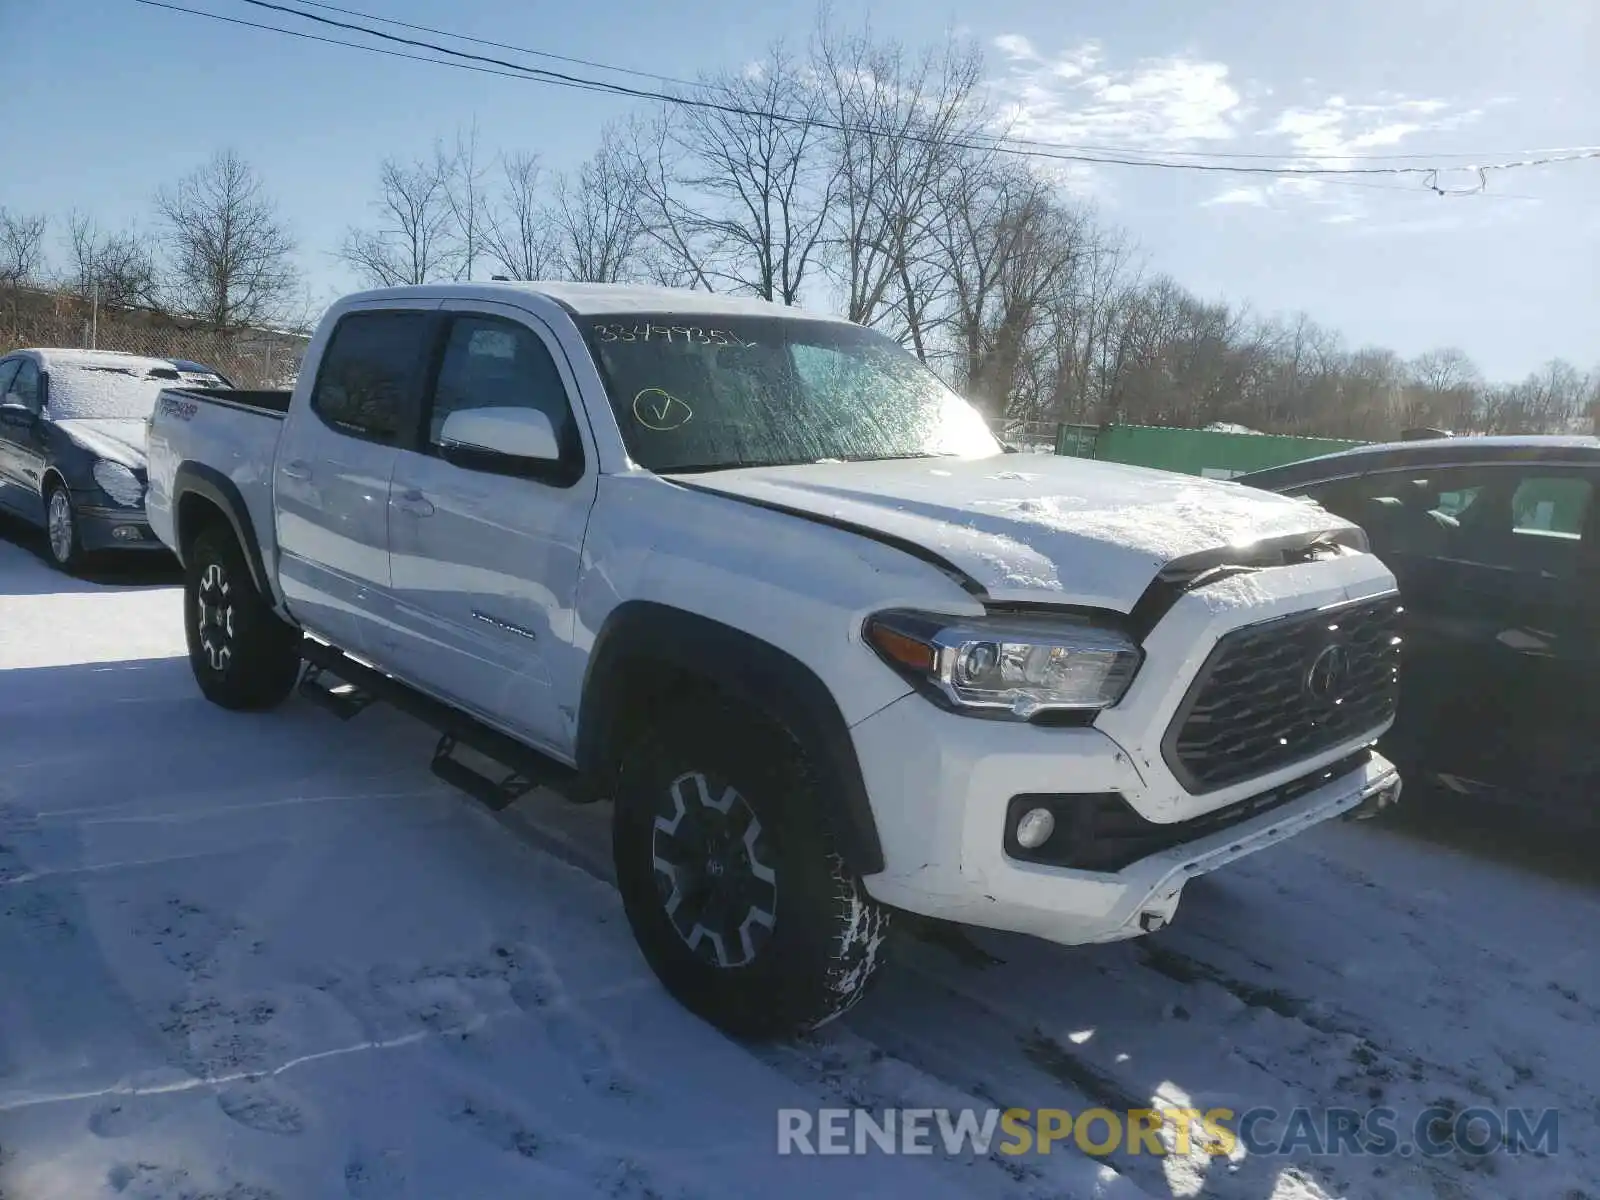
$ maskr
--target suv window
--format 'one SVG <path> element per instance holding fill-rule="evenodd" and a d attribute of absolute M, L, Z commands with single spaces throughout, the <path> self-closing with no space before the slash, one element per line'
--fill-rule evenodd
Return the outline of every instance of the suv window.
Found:
<path fill-rule="evenodd" d="M 386 443 L 395 443 L 422 390 L 435 315 L 418 311 L 376 311 L 348 315 L 340 320 L 324 353 L 311 399 L 311 407 L 324 421 L 342 433 Z"/>
<path fill-rule="evenodd" d="M 20 366 L 21 360 L 9 360 L 0 362 L 0 402 L 4 401 L 9 391 L 12 380 Z"/>
<path fill-rule="evenodd" d="M 428 424 L 427 445 L 434 450 L 440 447 L 442 426 L 449 414 L 462 409 L 494 407 L 522 407 L 544 412 L 549 418 L 565 457 L 572 458 L 579 447 L 573 413 L 558 368 L 542 339 L 527 326 L 501 318 L 475 315 L 457 317 L 453 322 L 437 381 Z"/>
<path fill-rule="evenodd" d="M 1522 464 L 1489 464 L 1471 467 L 1383 472 L 1308 489 L 1308 494 L 1337 514 L 1362 525 L 1376 554 L 1448 559 L 1466 563 L 1570 575 L 1577 569 L 1580 543 L 1593 502 L 1593 480 L 1570 469 L 1530 467 Z"/>

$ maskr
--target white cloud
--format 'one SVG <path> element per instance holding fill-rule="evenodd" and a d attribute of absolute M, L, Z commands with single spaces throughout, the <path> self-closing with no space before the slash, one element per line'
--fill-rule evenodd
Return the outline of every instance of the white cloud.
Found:
<path fill-rule="evenodd" d="M 995 38 L 995 44 L 1007 58 L 1006 69 L 995 85 L 999 94 L 1011 103 L 1014 136 L 1061 143 L 1135 149 L 1231 139 L 1239 134 L 1238 121 L 1244 110 L 1241 94 L 1231 83 L 1227 64 L 1183 55 L 1141 60 L 1127 67 L 1107 66 L 1101 45 L 1089 41 L 1052 56 L 1041 54 L 1027 38 L 1013 34 Z"/>
<path fill-rule="evenodd" d="M 1012 32 L 992 39 L 1001 59 L 993 92 L 1006 104 L 1007 131 L 1012 137 L 1050 143 L 1099 155 L 1178 156 L 1180 161 L 1203 162 L 1199 155 L 1247 151 L 1261 159 L 1210 160 L 1247 165 L 1325 168 L 1408 166 L 1449 167 L 1447 162 L 1414 157 L 1419 146 L 1432 150 L 1439 134 L 1473 125 L 1499 100 L 1469 107 L 1439 96 L 1383 91 L 1352 98 L 1311 79 L 1276 88 L 1261 80 L 1236 76 L 1226 62 L 1186 52 L 1119 63 L 1099 41 L 1085 41 L 1062 50 L 1044 50 L 1026 36 Z M 1388 209 L 1374 188 L 1421 191 L 1420 175 L 1373 175 L 1360 178 L 1222 175 L 1201 206 L 1239 212 L 1262 210 L 1307 216 L 1333 226 L 1365 223 Z M 1058 169 L 1064 188 L 1083 195 L 1107 193 L 1114 168 L 1041 160 L 1039 166 Z"/>
<path fill-rule="evenodd" d="M 1266 189 L 1259 187 L 1234 187 L 1213 196 L 1202 203 L 1203 207 L 1236 205 L 1258 207 L 1264 207 L 1269 203 Z"/>
<path fill-rule="evenodd" d="M 1452 111 L 1449 102 L 1438 98 L 1417 98 L 1388 94 L 1371 102 L 1353 103 L 1338 94 L 1312 107 L 1291 107 L 1281 112 L 1273 123 L 1259 132 L 1265 136 L 1286 139 L 1290 150 L 1315 164 L 1336 167 L 1349 165 L 1363 155 L 1396 148 L 1415 135 L 1451 131 L 1480 119 L 1483 109 Z"/>

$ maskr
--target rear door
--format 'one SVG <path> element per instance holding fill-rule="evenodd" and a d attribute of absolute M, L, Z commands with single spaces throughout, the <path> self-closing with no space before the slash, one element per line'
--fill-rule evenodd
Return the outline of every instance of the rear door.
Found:
<path fill-rule="evenodd" d="M 417 419 L 437 328 L 436 302 L 381 302 L 352 310 L 339 317 L 319 360 L 308 406 L 294 406 L 285 422 L 276 455 L 274 487 L 280 581 L 290 610 L 310 631 L 351 652 L 370 657 L 377 606 L 389 587 L 388 492 L 398 446 L 408 439 Z"/>
<path fill-rule="evenodd" d="M 514 307 L 475 302 L 446 302 L 442 314 L 447 322 L 436 383 L 425 406 L 415 448 L 398 454 L 390 488 L 389 542 L 394 618 L 383 653 L 403 677 L 561 755 L 572 747 L 574 714 L 560 705 L 575 669 L 573 605 L 585 530 L 599 475 L 587 428 L 577 415 L 575 382 L 554 334 L 537 318 Z M 454 464 L 442 457 L 440 431 L 449 412 L 476 407 L 530 407 L 548 414 L 562 448 L 562 462 L 519 475 Z"/>

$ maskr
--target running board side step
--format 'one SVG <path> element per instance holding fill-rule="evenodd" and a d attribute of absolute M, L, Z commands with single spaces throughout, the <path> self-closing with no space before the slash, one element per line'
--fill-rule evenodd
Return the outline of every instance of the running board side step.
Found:
<path fill-rule="evenodd" d="M 433 775 L 498 812 L 538 787 L 549 787 L 575 803 L 593 800 L 578 771 L 421 692 L 356 660 L 336 648 L 306 637 L 301 644 L 301 656 L 308 663 L 300 685 L 301 694 L 346 721 L 376 702 L 382 701 L 440 731 L 430 765 Z M 486 762 L 482 768 L 462 759 L 463 750 Z M 342 682 L 330 685 L 329 675 Z"/>

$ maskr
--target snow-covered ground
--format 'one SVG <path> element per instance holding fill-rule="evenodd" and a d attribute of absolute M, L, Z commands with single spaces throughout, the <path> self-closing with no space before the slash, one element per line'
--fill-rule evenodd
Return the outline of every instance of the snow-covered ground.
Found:
<path fill-rule="evenodd" d="M 1592 878 L 1559 878 L 1380 827 L 1328 826 L 1192 885 L 1173 928 L 1142 942 L 1073 951 L 1013 937 L 901 931 L 881 987 L 845 1020 L 798 1045 L 752 1050 L 725 1039 L 666 1000 L 637 956 L 607 875 L 606 812 L 535 797 L 495 817 L 430 776 L 426 729 L 381 708 L 344 725 L 300 700 L 260 717 L 230 714 L 204 704 L 189 678 L 172 572 L 88 584 L 58 576 L 22 546 L 0 540 L 0 1194 L 7 1200 L 298 1200 L 323 1197 L 845 1197 L 1230 1198 L 1597 1197 L 1595 1078 L 1600 1078 L 1600 909 Z M 836 1106 L 1137 1108 L 1155 1103 L 1232 1108 L 1387 1104 L 1407 1118 L 1433 1103 L 1561 1109 L 1560 1151 L 1551 1157 L 1207 1159 L 1200 1155 L 905 1157 L 778 1157 L 776 1110 Z"/>

